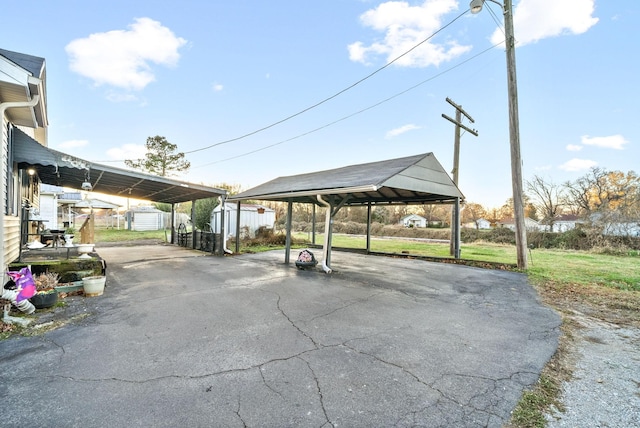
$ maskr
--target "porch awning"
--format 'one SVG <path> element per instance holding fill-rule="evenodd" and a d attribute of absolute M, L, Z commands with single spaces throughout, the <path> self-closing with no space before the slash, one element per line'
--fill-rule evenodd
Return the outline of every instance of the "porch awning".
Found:
<path fill-rule="evenodd" d="M 83 182 L 88 181 L 92 184 L 92 191 L 105 194 L 166 203 L 177 203 L 226 195 L 226 190 L 172 179 L 90 162 L 65 153 L 44 147 L 19 129 L 12 128 L 12 150 L 13 160 L 22 169 L 33 167 L 43 183 L 81 190 Z"/>

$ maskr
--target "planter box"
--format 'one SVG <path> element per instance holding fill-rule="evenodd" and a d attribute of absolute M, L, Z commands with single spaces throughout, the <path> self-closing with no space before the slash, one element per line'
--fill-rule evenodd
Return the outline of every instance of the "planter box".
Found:
<path fill-rule="evenodd" d="M 81 281 L 76 281 L 74 282 L 64 283 L 61 285 L 56 286 L 55 289 L 58 293 L 69 293 L 77 291 L 83 290 L 83 282 Z"/>

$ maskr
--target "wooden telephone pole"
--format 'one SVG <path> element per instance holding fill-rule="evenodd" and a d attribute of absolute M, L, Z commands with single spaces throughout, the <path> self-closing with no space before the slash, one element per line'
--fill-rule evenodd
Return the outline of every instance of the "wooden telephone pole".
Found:
<path fill-rule="evenodd" d="M 456 125 L 455 129 L 454 150 L 454 164 L 452 172 L 453 176 L 453 181 L 456 186 L 458 185 L 460 143 L 461 129 L 463 129 L 475 136 L 479 136 L 477 130 L 469 128 L 462 123 L 462 114 L 472 123 L 476 121 L 460 106 L 447 97 L 446 101 L 456 109 L 456 118 L 453 119 L 442 113 L 442 117 L 448 120 Z M 451 227 L 450 254 L 456 258 L 460 258 L 460 202 L 457 198 L 452 213 Z"/>

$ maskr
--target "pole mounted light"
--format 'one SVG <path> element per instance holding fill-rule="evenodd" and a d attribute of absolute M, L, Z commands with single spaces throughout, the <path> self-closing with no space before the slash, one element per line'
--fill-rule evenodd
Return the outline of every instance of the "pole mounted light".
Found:
<path fill-rule="evenodd" d="M 522 166 L 520 150 L 519 121 L 515 52 L 515 41 L 513 23 L 513 13 L 512 0 L 504 0 L 504 5 L 495 0 L 487 0 L 499 5 L 503 10 L 504 15 L 508 89 L 509 109 L 509 123 L 512 181 L 517 257 L 517 264 L 519 269 L 527 269 L 527 243 L 523 191 Z M 474 15 L 481 11 L 486 0 L 471 0 L 470 9 Z"/>

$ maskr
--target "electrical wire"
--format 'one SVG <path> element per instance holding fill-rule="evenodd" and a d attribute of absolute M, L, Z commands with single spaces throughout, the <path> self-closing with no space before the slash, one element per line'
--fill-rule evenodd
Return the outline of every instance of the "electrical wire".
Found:
<path fill-rule="evenodd" d="M 502 44 L 502 41 L 486 49 L 443 71 L 404 90 L 367 107 L 311 130 L 295 136 L 266 146 L 244 153 L 227 158 L 196 166 L 192 166 L 191 169 L 195 169 L 220 163 L 250 155 L 300 138 L 322 130 L 372 109 L 377 107 L 417 88 L 420 86 L 433 80 L 471 61 Z"/>
<path fill-rule="evenodd" d="M 425 43 L 454 23 L 463 16 L 468 13 L 470 9 L 467 9 L 453 19 L 442 27 L 437 30 L 428 37 L 376 70 L 352 84 L 330 96 L 306 108 L 273 123 L 240 136 L 225 140 L 193 150 L 182 152 L 186 155 L 210 149 L 222 145 L 237 141 L 259 133 L 274 127 L 303 114 L 339 96 L 372 77 L 387 68 Z M 122 162 L 125 160 L 107 160 L 105 161 L 94 161 L 97 162 Z M 284 142 L 273 144 L 275 145 L 285 143 Z M 291 139 L 299 138 L 299 136 Z"/>
<path fill-rule="evenodd" d="M 304 109 L 271 124 L 235 138 L 229 139 L 200 148 L 183 152 L 186 154 L 194 153 L 232 142 L 240 140 L 271 128 L 285 122 L 317 107 L 337 97 L 377 74 L 413 51 L 442 31 L 451 25 L 468 12 L 470 10 L 466 10 L 451 21 L 417 44 L 407 51 L 403 53 L 368 75 L 334 94 Z"/>
<path fill-rule="evenodd" d="M 487 10 L 488 10 L 498 29 L 502 32 L 506 40 L 506 33 L 504 28 L 504 24 L 500 22 L 500 20 L 493 9 L 491 4 L 484 2 L 487 6 Z M 503 12 L 504 14 L 504 9 Z"/>

